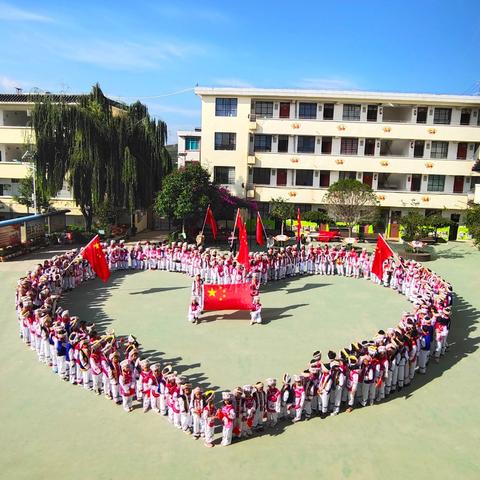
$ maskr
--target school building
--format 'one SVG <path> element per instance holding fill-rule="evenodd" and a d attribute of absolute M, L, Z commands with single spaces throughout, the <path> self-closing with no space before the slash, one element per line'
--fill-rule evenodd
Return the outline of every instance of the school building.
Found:
<path fill-rule="evenodd" d="M 456 226 L 462 225 L 464 212 L 469 201 L 480 202 L 480 96 L 391 93 L 351 91 L 197 87 L 195 91 L 202 103 L 201 140 L 201 163 L 218 183 L 227 186 L 235 195 L 256 200 L 262 213 L 267 214 L 270 200 L 279 197 L 298 206 L 304 211 L 324 207 L 323 199 L 329 185 L 343 178 L 353 178 L 371 186 L 379 200 L 384 224 L 392 237 L 398 236 L 398 219 L 412 209 L 417 209 L 424 215 L 440 212 L 455 223 L 450 235 L 455 236 Z"/>

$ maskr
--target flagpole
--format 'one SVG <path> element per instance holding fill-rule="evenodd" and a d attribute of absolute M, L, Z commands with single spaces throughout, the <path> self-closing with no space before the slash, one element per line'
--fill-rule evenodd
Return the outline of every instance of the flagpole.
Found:
<path fill-rule="evenodd" d="M 208 217 L 208 212 L 210 208 L 210 204 L 208 204 L 204 220 L 201 232 L 202 236 L 203 235 L 205 224 L 206 226 L 207 215 Z"/>
<path fill-rule="evenodd" d="M 74 257 L 74 258 L 68 265 L 64 270 L 67 271 L 80 256 L 81 258 L 81 252 Z M 96 234 L 90 241 L 86 246 L 82 247 L 82 251 L 86 249 L 98 236 L 98 234 Z"/>

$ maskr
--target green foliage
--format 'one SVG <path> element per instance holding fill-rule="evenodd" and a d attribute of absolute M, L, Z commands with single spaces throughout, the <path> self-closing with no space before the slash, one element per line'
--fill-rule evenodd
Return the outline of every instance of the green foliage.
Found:
<path fill-rule="evenodd" d="M 62 101 L 54 103 L 47 98 L 35 104 L 32 114 L 32 122 L 36 140 L 35 158 L 37 175 L 37 188 L 44 196 L 53 197 L 61 188 L 66 177 L 72 188 L 73 196 L 85 219 L 87 230 L 90 230 L 94 214 L 106 201 L 113 209 L 126 208 L 130 211 L 136 208 L 147 208 L 152 204 L 155 192 L 160 188 L 163 176 L 172 170 L 172 161 L 166 149 L 167 127 L 164 122 L 151 119 L 145 106 L 138 101 L 130 106 L 115 104 L 104 96 L 99 86 L 95 84 L 90 94 L 81 98 L 80 104 L 72 105 Z"/>
<path fill-rule="evenodd" d="M 448 219 L 444 217 L 440 214 L 430 215 L 424 219 L 424 233 L 428 234 L 432 232 L 436 241 L 438 241 L 438 229 L 450 226 L 452 222 Z"/>
<path fill-rule="evenodd" d="M 27 213 L 29 213 L 29 209 L 33 206 L 33 179 L 32 174 L 20 180 L 18 187 L 19 195 L 14 196 L 14 201 L 18 203 L 27 207 Z"/>
<path fill-rule="evenodd" d="M 293 217 L 295 209 L 293 204 L 287 202 L 280 197 L 276 199 L 272 198 L 270 202 L 270 216 L 280 221 L 281 223 L 281 232 L 283 235 L 283 231 L 284 225 L 286 220 Z"/>
<path fill-rule="evenodd" d="M 154 206 L 155 211 L 159 214 L 166 216 L 172 219 L 186 221 L 201 217 L 204 215 L 206 208 L 215 194 L 214 187 L 210 181 L 209 173 L 198 164 L 191 164 L 184 168 L 174 171 L 164 179 L 161 191 L 157 194 Z"/>
<path fill-rule="evenodd" d="M 480 248 L 480 205 L 470 205 L 466 212 L 466 225 L 469 231 L 473 238 L 475 244 Z"/>
<path fill-rule="evenodd" d="M 27 207 L 27 214 L 34 205 L 33 198 L 33 175 L 30 173 L 29 175 L 20 180 L 18 188 L 19 190 L 19 195 L 14 196 L 14 201 L 18 203 Z M 36 195 L 36 200 L 38 210 L 47 209 L 50 205 L 49 198 L 42 194 L 42 191 L 37 190 Z"/>
<path fill-rule="evenodd" d="M 352 227 L 358 223 L 369 223 L 375 218 L 378 208 L 379 203 L 377 198 L 371 187 L 353 179 L 343 179 L 331 185 L 325 198 L 325 202 L 327 205 L 328 213 L 337 221 L 344 222 L 349 229 L 349 234 L 351 237 Z"/>
<path fill-rule="evenodd" d="M 270 216 L 282 222 L 289 218 L 293 217 L 295 209 L 293 204 L 287 202 L 280 197 L 276 199 L 272 198 L 270 202 Z"/>
<path fill-rule="evenodd" d="M 408 241 L 417 240 L 423 236 L 423 227 L 426 221 L 425 217 L 420 214 L 416 211 L 409 211 L 406 215 L 401 217 L 399 221 L 400 225 L 403 226 L 404 230 L 403 238 Z"/>
<path fill-rule="evenodd" d="M 303 213 L 302 216 L 302 221 L 304 220 L 309 222 L 313 222 L 319 225 L 320 224 L 328 224 L 332 222 L 332 219 L 330 218 L 325 210 L 320 210 L 316 211 L 312 210 L 313 211 L 308 211 Z"/>

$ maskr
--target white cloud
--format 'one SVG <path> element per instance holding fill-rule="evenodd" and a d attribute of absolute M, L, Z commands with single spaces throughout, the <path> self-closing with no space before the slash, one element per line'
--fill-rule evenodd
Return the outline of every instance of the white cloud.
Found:
<path fill-rule="evenodd" d="M 169 61 L 186 57 L 190 55 L 198 55 L 204 52 L 203 48 L 193 44 L 170 41 L 150 43 L 146 42 L 128 41 L 117 42 L 98 39 L 93 39 L 82 41 L 65 41 L 60 44 L 48 38 L 39 39 L 52 55 L 57 55 L 70 60 L 116 70 L 154 69 Z"/>
<path fill-rule="evenodd" d="M 201 113 L 200 109 L 193 109 L 175 106 L 156 103 L 152 103 L 148 102 L 149 111 L 155 114 L 169 113 L 184 117 L 191 118 L 196 118 L 200 119 Z"/>
<path fill-rule="evenodd" d="M 351 80 L 346 78 L 332 77 L 320 77 L 316 78 L 304 78 L 299 81 L 297 85 L 298 87 L 308 89 L 321 89 L 344 90 L 349 90 L 358 88 L 356 84 Z"/>
<path fill-rule="evenodd" d="M 252 88 L 253 86 L 252 84 L 248 82 L 238 78 L 232 78 L 234 77 L 230 78 L 218 78 L 214 79 L 214 84 L 220 86 L 226 87 L 241 88 Z"/>
<path fill-rule="evenodd" d="M 15 21 L 45 22 L 53 22 L 53 18 L 32 11 L 21 9 L 6 3 L 0 2 L 0 20 Z"/>
<path fill-rule="evenodd" d="M 17 88 L 26 88 L 32 85 L 27 82 L 22 81 L 3 75 L 0 74 L 0 90 L 6 93 L 13 93 L 16 87 Z"/>

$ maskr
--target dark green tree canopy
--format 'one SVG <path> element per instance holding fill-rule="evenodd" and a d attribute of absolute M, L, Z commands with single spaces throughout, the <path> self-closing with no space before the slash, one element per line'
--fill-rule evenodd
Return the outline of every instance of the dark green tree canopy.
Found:
<path fill-rule="evenodd" d="M 330 186 L 325 198 L 329 215 L 337 221 L 344 222 L 349 229 L 349 234 L 351 237 L 351 231 L 354 225 L 360 222 L 367 222 L 372 220 L 375 216 L 379 202 L 371 187 L 356 180 L 352 179 L 342 179 Z"/>
<path fill-rule="evenodd" d="M 466 215 L 466 225 L 470 233 L 473 237 L 475 243 L 480 249 L 480 205 L 471 204 L 467 210 Z"/>
<path fill-rule="evenodd" d="M 82 97 L 79 104 L 69 104 L 65 102 L 51 101 L 47 98 L 36 104 L 32 113 L 32 123 L 35 134 L 36 148 L 35 157 L 37 186 L 45 195 L 56 196 L 66 178 L 72 188 L 74 199 L 84 215 L 87 229 L 90 229 L 95 210 L 107 202 L 112 208 L 125 208 L 131 211 L 137 208 L 147 208 L 152 204 L 155 192 L 160 189 L 163 176 L 171 170 L 172 162 L 165 147 L 167 136 L 166 123 L 150 118 L 146 107 L 138 101 L 130 106 L 116 104 L 105 97 L 97 83 L 89 95 Z"/>

